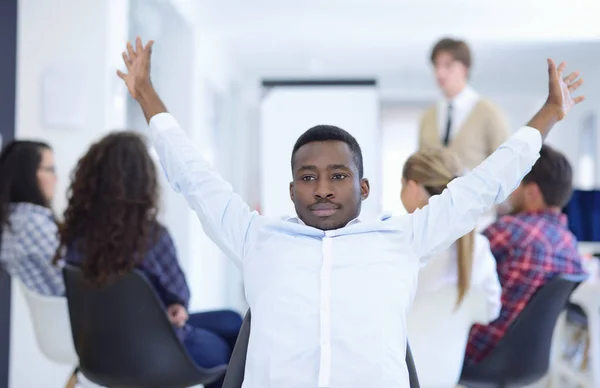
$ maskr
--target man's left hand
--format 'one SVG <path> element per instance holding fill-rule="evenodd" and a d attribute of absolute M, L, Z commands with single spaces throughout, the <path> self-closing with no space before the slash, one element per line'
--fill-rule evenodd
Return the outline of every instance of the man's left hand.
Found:
<path fill-rule="evenodd" d="M 579 88 L 583 83 L 583 79 L 579 77 L 579 72 L 577 71 L 571 73 L 563 78 L 563 72 L 567 65 L 563 62 L 557 67 L 552 59 L 548 59 L 549 83 L 549 92 L 546 104 L 555 108 L 558 113 L 557 120 L 562 120 L 568 113 L 572 107 L 584 100 L 584 96 L 573 97 L 573 92 Z"/>

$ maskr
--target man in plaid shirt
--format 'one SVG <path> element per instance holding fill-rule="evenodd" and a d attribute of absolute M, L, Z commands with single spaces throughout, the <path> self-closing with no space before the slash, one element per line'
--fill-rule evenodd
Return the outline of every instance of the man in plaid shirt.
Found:
<path fill-rule="evenodd" d="M 518 188 L 509 197 L 512 213 L 501 218 L 484 231 L 484 235 L 489 239 L 492 252 L 496 259 L 498 272 L 502 288 L 502 309 L 499 317 L 488 325 L 477 324 L 472 327 L 466 351 L 466 363 L 476 363 L 483 359 L 500 340 L 508 328 L 525 307 L 533 295 L 545 284 L 556 275 L 566 273 L 584 273 L 575 236 L 567 229 L 567 217 L 560 210 L 570 198 L 572 191 L 572 169 L 565 156 L 545 144 L 540 151 L 540 157 Z"/>

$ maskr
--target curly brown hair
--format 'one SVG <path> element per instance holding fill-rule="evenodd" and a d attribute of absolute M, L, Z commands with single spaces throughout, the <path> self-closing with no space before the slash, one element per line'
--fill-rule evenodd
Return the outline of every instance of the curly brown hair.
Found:
<path fill-rule="evenodd" d="M 82 265 L 83 274 L 90 281 L 98 285 L 104 284 L 114 275 L 120 275 L 130 272 L 144 257 L 151 243 L 157 239 L 158 230 L 156 221 L 158 198 L 158 185 L 155 165 L 149 154 L 145 141 L 135 132 L 116 132 L 106 136 L 91 146 L 87 153 L 81 158 L 72 174 L 72 181 L 68 194 L 68 206 L 64 213 L 64 223 L 60 229 L 60 244 L 55 256 L 54 263 L 63 257 L 67 249 L 73 249 L 84 258 Z"/>

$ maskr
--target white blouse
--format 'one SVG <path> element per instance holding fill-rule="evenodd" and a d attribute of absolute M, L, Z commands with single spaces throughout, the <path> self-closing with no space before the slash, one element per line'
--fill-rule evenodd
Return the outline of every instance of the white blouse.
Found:
<path fill-rule="evenodd" d="M 489 242 L 486 237 L 476 233 L 470 290 L 481 290 L 486 296 L 486 309 L 488 322 L 497 318 L 501 308 L 501 288 L 497 271 L 496 261 L 490 249 Z M 456 242 L 451 247 L 439 254 L 430 257 L 426 265 L 420 270 L 416 294 L 415 303 L 433 293 L 448 285 L 458 285 L 457 256 Z"/>

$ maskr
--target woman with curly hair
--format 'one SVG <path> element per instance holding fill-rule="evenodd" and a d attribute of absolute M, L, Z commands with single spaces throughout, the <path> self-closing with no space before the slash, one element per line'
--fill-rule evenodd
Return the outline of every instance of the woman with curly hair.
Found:
<path fill-rule="evenodd" d="M 146 144 L 139 135 L 131 132 L 121 132 L 108 135 L 92 146 L 80 160 L 75 170 L 69 192 L 68 206 L 64 214 L 64 225 L 60 231 L 60 246 L 56 254 L 55 261 L 64 256 L 67 263 L 80 266 L 85 277 L 91 282 L 101 286 L 107 283 L 112 277 L 126 274 L 136 268 L 142 271 L 152 283 L 167 309 L 167 314 L 192 358 L 202 367 L 211 367 L 228 363 L 242 320 L 240 315 L 231 311 L 218 311 L 192 314 L 188 315 L 187 310 L 190 294 L 184 274 L 178 262 L 174 243 L 167 229 L 157 222 L 158 202 L 158 185 L 155 165 L 148 152 Z M 208 386 L 212 388 L 221 386 L 221 381 Z"/>

